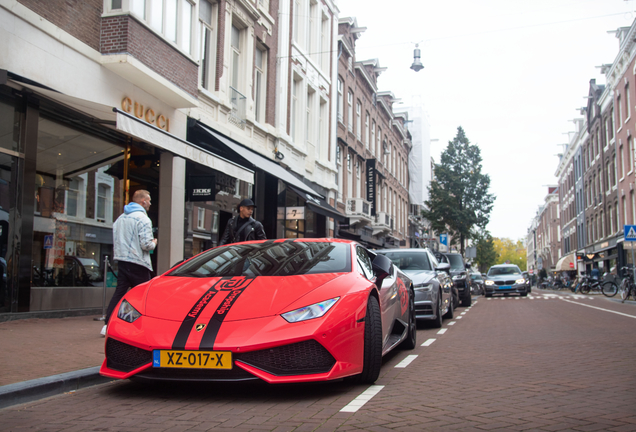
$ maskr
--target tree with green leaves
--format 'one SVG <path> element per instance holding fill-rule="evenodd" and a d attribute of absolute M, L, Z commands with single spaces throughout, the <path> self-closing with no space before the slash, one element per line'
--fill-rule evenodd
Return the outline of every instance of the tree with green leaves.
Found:
<path fill-rule="evenodd" d="M 471 144 L 460 126 L 454 139 L 448 143 L 447 147 L 441 156 L 440 164 L 434 164 L 434 177 L 429 188 L 429 198 L 425 203 L 425 208 L 422 212 L 423 217 L 430 221 L 433 230 L 439 233 L 448 232 L 452 237 L 455 244 L 459 239 L 460 253 L 464 254 L 465 240 L 474 237 L 475 227 L 484 230 L 489 221 L 489 217 L 496 197 L 489 193 L 490 177 L 482 172 L 480 147 Z"/>
<path fill-rule="evenodd" d="M 499 260 L 499 256 L 494 245 L 494 240 L 490 234 L 487 231 L 484 235 L 479 235 L 475 244 L 476 248 L 476 257 L 474 261 L 481 273 L 485 273 L 493 265 L 497 264 Z"/>

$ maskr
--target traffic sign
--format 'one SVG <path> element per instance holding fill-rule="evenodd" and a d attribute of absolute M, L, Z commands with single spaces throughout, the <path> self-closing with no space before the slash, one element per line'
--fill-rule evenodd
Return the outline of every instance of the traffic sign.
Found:
<path fill-rule="evenodd" d="M 625 241 L 636 241 L 636 225 L 624 225 L 624 237 Z"/>
<path fill-rule="evenodd" d="M 448 246 L 448 234 L 440 234 L 440 241 L 439 239 L 440 244 L 447 246 Z"/>
<path fill-rule="evenodd" d="M 53 235 L 45 235 L 44 238 L 44 244 L 43 248 L 46 249 L 52 249 L 53 245 Z"/>

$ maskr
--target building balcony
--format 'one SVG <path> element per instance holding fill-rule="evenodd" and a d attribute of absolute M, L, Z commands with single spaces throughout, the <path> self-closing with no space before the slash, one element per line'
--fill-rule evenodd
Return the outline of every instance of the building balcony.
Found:
<path fill-rule="evenodd" d="M 375 220 L 372 226 L 373 228 L 373 235 L 376 236 L 376 235 L 389 232 L 393 230 L 393 220 L 390 215 L 385 212 L 378 212 L 376 215 Z"/>
<path fill-rule="evenodd" d="M 346 214 L 349 218 L 350 222 L 350 226 L 358 223 L 367 224 L 372 223 L 373 219 L 370 212 L 371 210 L 371 204 L 363 199 L 361 198 L 352 198 L 347 200 L 346 210 Z"/>
<path fill-rule="evenodd" d="M 230 123 L 231 123 L 242 129 L 244 129 L 246 121 L 246 97 L 241 93 L 237 90 L 230 86 L 230 100 L 232 109 L 231 110 L 229 118 Z"/>

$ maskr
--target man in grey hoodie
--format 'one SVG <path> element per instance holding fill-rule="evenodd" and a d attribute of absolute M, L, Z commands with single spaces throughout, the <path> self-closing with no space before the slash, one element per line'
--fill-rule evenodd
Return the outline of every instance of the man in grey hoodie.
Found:
<path fill-rule="evenodd" d="M 148 281 L 152 278 L 152 266 L 150 258 L 150 251 L 154 250 L 158 240 L 153 238 L 152 223 L 147 214 L 151 204 L 150 192 L 143 190 L 137 190 L 133 196 L 132 202 L 124 206 L 124 213 L 118 217 L 113 226 L 114 259 L 118 262 L 117 286 L 107 309 L 104 325 L 101 332 L 102 336 L 105 336 L 109 319 L 115 307 L 130 288 Z"/>

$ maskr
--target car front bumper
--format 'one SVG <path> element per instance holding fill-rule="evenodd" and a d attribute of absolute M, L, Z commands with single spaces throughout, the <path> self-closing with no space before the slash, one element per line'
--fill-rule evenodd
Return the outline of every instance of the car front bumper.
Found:
<path fill-rule="evenodd" d="M 485 285 L 484 290 L 487 295 L 508 294 L 524 294 L 529 292 L 529 287 L 524 284 L 515 284 L 513 285 Z"/>

